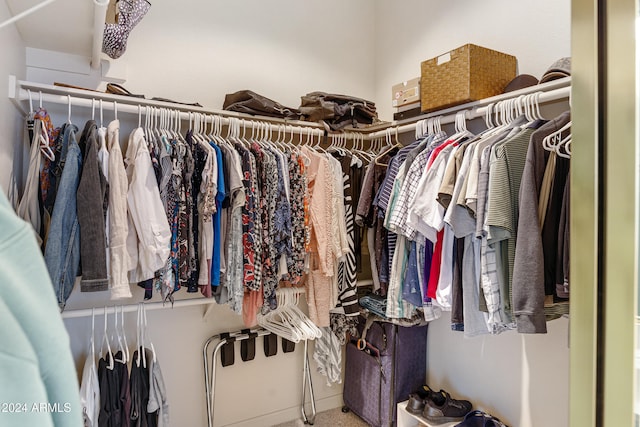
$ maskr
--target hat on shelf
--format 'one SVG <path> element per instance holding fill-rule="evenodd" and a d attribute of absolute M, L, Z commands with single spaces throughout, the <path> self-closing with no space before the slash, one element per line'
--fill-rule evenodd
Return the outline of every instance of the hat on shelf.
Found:
<path fill-rule="evenodd" d="M 520 74 L 508 83 L 503 92 L 506 93 L 536 85 L 538 84 L 538 79 L 532 75 L 526 74 Z"/>
<path fill-rule="evenodd" d="M 571 57 L 564 57 L 554 62 L 547 70 L 541 78 L 540 83 L 545 83 L 557 79 L 566 77 L 571 75 Z"/>

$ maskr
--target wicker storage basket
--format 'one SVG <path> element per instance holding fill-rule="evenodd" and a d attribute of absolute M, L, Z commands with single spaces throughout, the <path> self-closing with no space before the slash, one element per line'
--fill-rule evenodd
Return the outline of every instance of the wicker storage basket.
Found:
<path fill-rule="evenodd" d="M 516 75 L 516 57 L 472 44 L 467 44 L 437 57 L 421 62 L 421 108 L 424 113 L 501 94 L 506 86 Z"/>

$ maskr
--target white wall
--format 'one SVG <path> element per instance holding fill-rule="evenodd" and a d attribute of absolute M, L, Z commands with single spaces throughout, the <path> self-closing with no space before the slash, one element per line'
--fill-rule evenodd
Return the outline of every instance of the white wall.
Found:
<path fill-rule="evenodd" d="M 152 97 L 162 97 L 185 102 L 198 102 L 206 107 L 222 109 L 225 94 L 244 89 L 252 90 L 290 107 L 299 108 L 301 96 L 312 91 L 347 93 L 364 98 L 374 98 L 374 9 L 368 0 L 355 0 L 347 2 L 317 0 L 301 2 L 290 0 L 262 1 L 258 0 L 212 1 L 185 0 L 153 3 L 148 13 L 130 35 L 126 51 L 118 60 L 111 60 L 113 77 L 127 79 L 123 84 L 131 92 Z M 66 79 L 59 73 L 45 72 L 35 69 L 28 77 L 44 83 Z M 90 86 L 95 82 L 80 75 L 65 77 Z"/>
<path fill-rule="evenodd" d="M 459 0 L 440 1 L 432 0 L 375 0 L 375 72 L 375 100 L 381 119 L 392 120 L 394 110 L 391 106 L 391 86 L 420 75 L 420 63 L 468 43 L 472 43 L 516 56 L 518 61 L 519 73 L 535 75 L 538 79 L 554 61 L 565 56 L 570 56 L 570 0 L 524 0 L 520 1 L 500 0 L 473 1 Z"/>
<path fill-rule="evenodd" d="M 0 175 L 0 188 L 7 194 L 11 185 L 13 173 L 20 188 L 23 184 L 23 172 L 26 172 L 25 166 L 28 162 L 28 151 L 22 141 L 21 115 L 8 98 L 8 76 L 11 74 L 23 78 L 25 70 L 25 56 L 24 45 L 15 26 L 13 24 L 0 29 L 0 46 L 2 46 L 2 59 L 0 63 L 0 118 Z M 0 22 L 11 17 L 5 1 L 0 1 Z"/>
<path fill-rule="evenodd" d="M 449 312 L 430 324 L 428 334 L 427 383 L 436 390 L 443 389 L 450 392 L 454 398 L 468 399 L 478 408 L 493 414 L 509 425 L 521 427 L 565 427 L 569 425 L 568 405 L 569 387 L 569 351 L 568 320 L 561 318 L 548 323 L 548 334 L 528 335 L 509 332 L 496 336 L 485 336 L 473 338 L 464 338 L 463 333 L 451 331 Z"/>

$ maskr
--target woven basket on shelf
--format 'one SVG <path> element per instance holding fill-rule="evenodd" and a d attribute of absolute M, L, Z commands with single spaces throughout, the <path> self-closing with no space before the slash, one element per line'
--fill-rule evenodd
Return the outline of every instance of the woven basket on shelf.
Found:
<path fill-rule="evenodd" d="M 471 44 L 467 44 L 437 57 L 421 62 L 421 111 L 427 112 L 482 99 L 503 93 L 505 87 L 516 75 L 516 68 L 517 62 L 514 56 Z"/>

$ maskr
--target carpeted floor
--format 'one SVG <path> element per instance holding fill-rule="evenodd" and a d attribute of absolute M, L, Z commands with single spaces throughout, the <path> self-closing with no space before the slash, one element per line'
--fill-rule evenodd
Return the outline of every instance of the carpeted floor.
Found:
<path fill-rule="evenodd" d="M 343 413 L 340 408 L 333 409 L 317 413 L 313 425 L 315 427 L 367 427 L 368 424 L 352 412 Z M 305 425 L 301 418 L 296 420 L 274 426 L 272 427 L 303 427 Z"/>

